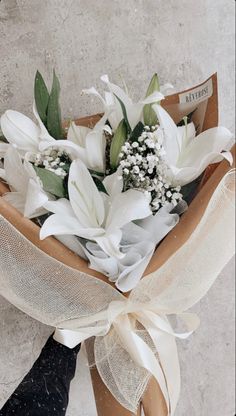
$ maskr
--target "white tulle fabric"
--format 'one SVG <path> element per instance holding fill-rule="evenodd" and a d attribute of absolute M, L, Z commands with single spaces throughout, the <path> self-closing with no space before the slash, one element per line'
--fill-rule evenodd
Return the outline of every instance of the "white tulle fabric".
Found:
<path fill-rule="evenodd" d="M 82 340 L 95 336 L 94 349 L 94 359 L 101 377 L 116 399 L 130 411 L 135 412 L 146 388 L 151 375 L 157 378 L 165 398 L 170 415 L 174 414 L 179 394 L 180 380 L 178 360 L 175 337 L 186 338 L 197 326 L 198 322 L 195 316 L 185 312 L 203 297 L 209 289 L 222 269 L 232 256 L 235 250 L 234 237 L 234 191 L 235 175 L 233 171 L 224 177 L 215 191 L 199 224 L 187 242 L 158 270 L 141 280 L 128 299 L 107 284 L 87 274 L 82 273 L 60 263 L 42 252 L 17 231 L 10 223 L 0 216 L 0 294 L 17 307 L 34 318 L 44 323 L 58 328 L 55 338 L 71 346 Z M 183 334 L 174 334 L 167 315 L 178 314 L 188 326 L 188 332 Z"/>

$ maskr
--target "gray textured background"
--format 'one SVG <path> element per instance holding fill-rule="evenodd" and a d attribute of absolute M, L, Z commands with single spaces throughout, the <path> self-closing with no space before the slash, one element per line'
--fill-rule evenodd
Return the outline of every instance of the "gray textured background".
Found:
<path fill-rule="evenodd" d="M 94 85 L 100 86 L 99 76 L 107 72 L 114 81 L 120 81 L 121 77 L 125 79 L 134 97 L 144 94 L 149 79 L 155 70 L 159 73 L 162 82 L 171 82 L 179 89 L 191 86 L 206 79 L 213 72 L 218 71 L 220 88 L 220 117 L 222 124 L 234 130 L 234 0 L 38 0 L 1 0 L 0 5 L 0 113 L 10 108 L 27 113 L 31 112 L 33 79 L 37 68 L 43 73 L 48 82 L 51 78 L 52 67 L 55 67 L 61 80 L 63 116 L 76 117 L 100 110 L 99 104 L 80 96 L 80 89 Z M 202 322 L 200 329 L 186 342 L 180 343 L 180 353 L 183 377 L 182 393 L 176 416 L 231 416 L 235 413 L 234 404 L 234 367 L 233 282 L 234 266 L 232 261 L 225 269 L 208 295 L 195 309 L 200 315 Z M 11 393 L 37 356 L 50 330 L 21 313 L 0 298 L 0 407 Z M 90 400 L 89 379 L 85 361 L 82 357 L 73 386 L 68 416 L 96 416 L 96 411 Z"/>

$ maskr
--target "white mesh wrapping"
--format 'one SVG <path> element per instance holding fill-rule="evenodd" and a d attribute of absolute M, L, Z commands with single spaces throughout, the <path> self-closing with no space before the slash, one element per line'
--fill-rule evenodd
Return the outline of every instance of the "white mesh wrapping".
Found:
<path fill-rule="evenodd" d="M 32 317 L 46 324 L 57 327 L 76 330 L 82 325 L 86 325 L 86 318 L 91 317 L 99 312 L 107 309 L 111 301 L 118 300 L 124 301 L 124 297 L 109 285 L 93 277 L 70 268 L 51 258 L 37 248 L 23 236 L 4 218 L 0 216 L 0 292 L 7 300 Z M 157 271 L 145 277 L 131 293 L 131 301 L 143 303 L 150 301 L 156 304 L 160 310 L 170 313 L 181 312 L 189 308 L 203 297 L 222 269 L 232 256 L 235 248 L 234 241 L 234 173 L 230 173 L 223 179 L 213 195 L 206 211 L 197 227 L 187 242 Z M 99 372 L 106 385 L 119 402 L 130 411 L 135 412 L 148 383 L 149 375 L 147 371 L 137 366 L 124 349 L 113 326 L 108 334 L 95 338 L 95 360 Z M 152 347 L 150 339 L 145 332 L 141 332 L 144 339 Z"/>

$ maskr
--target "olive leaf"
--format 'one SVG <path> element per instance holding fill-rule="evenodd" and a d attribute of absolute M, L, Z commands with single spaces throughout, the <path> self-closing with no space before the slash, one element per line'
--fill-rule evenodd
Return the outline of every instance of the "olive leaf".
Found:
<path fill-rule="evenodd" d="M 104 178 L 104 173 L 100 172 L 90 169 L 88 169 L 91 175 L 94 176 L 98 176 Z"/>
<path fill-rule="evenodd" d="M 152 107 L 154 103 L 150 104 L 146 104 L 143 109 L 144 123 L 145 125 L 150 126 L 155 126 L 157 123 L 158 122 L 156 113 L 155 112 Z M 148 97 L 152 94 L 157 91 L 160 91 L 160 85 L 158 75 L 155 73 L 152 78 L 150 82 L 149 86 L 147 90 L 146 97 Z"/>
<path fill-rule="evenodd" d="M 99 191 L 100 192 L 104 192 L 102 193 L 108 194 L 108 193 L 105 187 L 100 179 L 94 176 L 92 176 L 94 182 L 96 186 Z"/>
<path fill-rule="evenodd" d="M 34 90 L 34 94 L 36 106 L 40 118 L 46 127 L 47 127 L 47 113 L 49 98 L 49 93 L 47 87 L 41 74 L 38 70 L 35 75 Z"/>
<path fill-rule="evenodd" d="M 66 189 L 64 185 L 64 178 L 62 178 L 54 173 L 44 168 L 33 166 L 35 170 L 37 175 L 40 179 L 42 181 L 43 187 L 44 190 L 59 198 L 67 197 L 67 193 Z"/>
<path fill-rule="evenodd" d="M 127 138 L 127 124 L 125 120 L 126 119 L 122 119 L 117 128 L 113 137 L 110 149 L 110 164 L 113 169 L 117 168 L 119 156 L 121 149 Z"/>
<path fill-rule="evenodd" d="M 49 132 L 50 135 L 54 138 L 58 140 L 63 139 L 63 135 L 64 135 L 62 127 L 61 118 L 61 112 L 59 102 L 60 88 L 60 84 L 54 69 L 53 76 L 53 82 L 51 92 L 49 97 L 47 115 L 47 128 Z"/>
<path fill-rule="evenodd" d="M 144 130 L 144 124 L 141 122 L 139 122 L 135 127 L 132 132 L 130 137 L 130 141 L 135 142 L 133 141 L 137 141 L 139 137 L 140 137 Z"/>
<path fill-rule="evenodd" d="M 124 104 L 120 98 L 115 94 L 114 94 L 121 106 L 122 111 L 125 122 L 126 122 L 127 130 L 128 133 L 131 133 L 131 128 L 128 118 L 126 108 Z"/>

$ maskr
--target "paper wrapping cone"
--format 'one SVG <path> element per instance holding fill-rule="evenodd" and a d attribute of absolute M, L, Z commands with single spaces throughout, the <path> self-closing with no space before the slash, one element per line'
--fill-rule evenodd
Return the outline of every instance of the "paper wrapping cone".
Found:
<path fill-rule="evenodd" d="M 181 247 L 191 234 L 198 224 L 213 193 L 221 179 L 230 168 L 228 163 L 224 161 L 216 168 L 208 168 L 206 177 L 207 181 L 202 188 L 191 204 L 187 212 L 183 215 L 179 224 L 175 227 L 158 247 L 144 274 L 144 277 L 153 271 L 158 269 L 171 255 Z M 199 132 L 218 125 L 217 81 L 216 73 L 203 84 L 185 92 L 168 97 L 163 101 L 163 105 L 177 122 L 181 120 L 182 116 L 186 114 L 187 109 L 196 110 L 192 120 L 200 119 L 198 126 Z M 76 255 L 54 238 L 50 237 L 42 241 L 39 238 L 39 227 L 32 221 L 22 216 L 16 209 L 11 206 L 2 198 L 0 198 L 0 213 L 30 241 L 44 252 L 67 265 L 96 277 L 112 285 L 108 281 L 107 277 L 93 270 L 89 269 L 87 262 Z M 92 369 L 91 372 L 98 412 L 98 416 L 135 416 L 125 409 L 116 401 L 103 383 L 96 369 Z M 166 416 L 167 413 L 165 404 L 157 382 L 152 378 L 140 404 L 143 408 L 145 416 Z M 198 102 L 194 101 L 189 104 L 184 102 L 193 91 L 200 92 L 206 89 L 206 85 L 211 89 L 205 100 Z M 98 121 L 101 115 L 97 115 L 77 120 L 77 124 L 91 126 Z M 0 196 L 8 191 L 8 187 L 4 184 L 0 182 Z M 136 416 L 140 416 L 141 406 L 140 408 Z M 233 153 L 235 158 L 235 147 Z"/>

